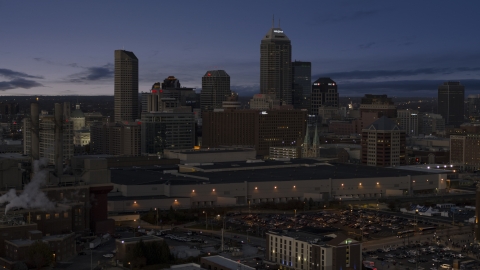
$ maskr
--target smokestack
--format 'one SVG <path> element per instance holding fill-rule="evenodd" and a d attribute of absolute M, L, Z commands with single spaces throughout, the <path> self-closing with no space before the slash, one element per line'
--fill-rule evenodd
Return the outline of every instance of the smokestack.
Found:
<path fill-rule="evenodd" d="M 63 175 L 63 117 L 64 109 L 61 103 L 55 103 L 55 152 L 54 150 L 55 158 L 55 168 L 57 176 L 60 180 L 62 173 Z"/>
<path fill-rule="evenodd" d="M 34 102 L 32 103 L 31 104 L 31 154 L 32 160 L 39 160 L 40 158 L 39 153 L 39 107 L 38 103 Z"/>
<path fill-rule="evenodd" d="M 475 213 L 476 211 L 475 224 L 475 239 L 478 244 L 480 241 L 480 222 L 479 224 L 480 218 L 480 182 L 478 185 L 477 183 L 476 198 L 476 206 Z"/>

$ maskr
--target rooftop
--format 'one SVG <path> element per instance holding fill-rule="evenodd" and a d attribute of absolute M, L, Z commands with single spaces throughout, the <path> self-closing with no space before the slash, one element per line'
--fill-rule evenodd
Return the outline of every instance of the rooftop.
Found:
<path fill-rule="evenodd" d="M 186 173 L 165 173 L 157 168 L 156 170 L 144 169 L 140 168 L 124 170 L 111 170 L 112 182 L 116 184 L 129 185 L 145 185 L 170 183 L 172 185 L 187 185 L 208 183 L 210 184 L 254 182 L 282 181 L 303 180 L 342 179 L 393 177 L 398 177 L 446 173 L 446 170 L 422 169 L 409 166 L 390 168 L 377 167 L 353 164 L 331 163 L 322 162 L 312 159 L 292 159 L 289 161 L 270 161 L 249 163 L 247 162 L 231 162 L 200 164 L 197 166 L 185 166 L 197 171 Z"/>
<path fill-rule="evenodd" d="M 124 244 L 122 243 L 134 243 L 140 241 L 140 240 L 145 241 L 159 240 L 163 240 L 163 238 L 151 235 L 146 235 L 148 236 L 132 237 L 133 238 L 116 239 L 116 243 L 117 242 Z"/>
<path fill-rule="evenodd" d="M 224 257 L 218 255 L 214 256 L 202 257 L 202 259 L 212 262 L 219 265 L 223 266 L 228 269 L 238 269 L 249 270 L 253 270 L 256 268 L 250 267 L 248 266 Z"/>

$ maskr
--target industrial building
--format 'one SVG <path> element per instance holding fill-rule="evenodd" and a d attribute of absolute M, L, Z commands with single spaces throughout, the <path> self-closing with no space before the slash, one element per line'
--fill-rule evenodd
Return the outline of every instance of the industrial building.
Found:
<path fill-rule="evenodd" d="M 175 166 L 168 166 L 144 168 L 111 169 L 113 189 L 108 198 L 108 212 L 123 212 L 146 211 L 157 206 L 161 209 L 201 207 L 216 205 L 241 205 L 268 202 L 281 202 L 311 198 L 317 201 L 358 199 L 372 199 L 393 196 L 407 196 L 419 193 L 441 193 L 445 190 L 448 170 L 422 167 L 403 167 L 387 168 L 348 164 L 322 162 L 312 159 L 291 159 L 293 160 L 271 161 L 251 160 L 240 162 L 186 164 Z"/>

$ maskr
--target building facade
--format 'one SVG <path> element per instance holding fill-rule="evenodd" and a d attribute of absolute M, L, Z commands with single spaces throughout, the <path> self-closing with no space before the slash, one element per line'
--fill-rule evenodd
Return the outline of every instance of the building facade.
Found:
<path fill-rule="evenodd" d="M 372 166 L 390 167 L 395 166 L 405 165 L 406 146 L 405 143 L 405 131 L 400 129 L 393 121 L 384 116 L 362 130 L 362 164 Z"/>
<path fill-rule="evenodd" d="M 99 124 L 91 126 L 91 137 L 90 135 L 91 149 L 92 153 L 99 154 L 119 155 L 130 156 L 141 156 L 141 123 L 134 123 L 113 123 Z"/>
<path fill-rule="evenodd" d="M 328 270 L 353 269 L 362 269 L 362 244 L 358 241 L 342 235 L 337 235 L 335 238 L 323 241 L 319 239 L 322 235 L 293 232 L 289 234 L 282 234 L 271 232 L 267 233 L 266 257 L 267 261 L 272 262 L 278 265 L 280 269 Z"/>
<path fill-rule="evenodd" d="M 142 114 L 141 131 L 141 152 L 144 154 L 163 154 L 164 149 L 193 149 L 195 142 L 195 120 L 193 112 L 179 113 L 171 112 L 163 113 L 159 112 L 155 113 L 154 112 Z"/>
<path fill-rule="evenodd" d="M 465 87 L 458 82 L 446 82 L 438 87 L 438 112 L 445 120 L 445 125 L 451 125 L 457 127 L 464 123 L 465 119 L 464 117 L 465 113 L 464 111 Z"/>
<path fill-rule="evenodd" d="M 406 135 L 413 136 L 418 136 L 419 132 L 419 115 L 418 111 L 412 110 L 398 110 L 397 113 L 397 117 L 399 121 L 400 125 L 401 128 L 405 130 Z"/>
<path fill-rule="evenodd" d="M 247 110 L 234 110 L 236 111 L 213 112 L 207 112 L 203 113 L 203 147 L 213 147 L 239 145 L 246 146 L 255 146 L 258 155 L 268 155 L 270 147 L 297 146 L 305 135 L 306 121 L 306 112 L 298 110 L 269 110 L 265 111 Z"/>
<path fill-rule="evenodd" d="M 223 70 L 209 70 L 202 78 L 202 88 L 200 96 L 201 102 L 200 100 L 202 111 L 211 111 L 218 108 L 222 108 L 222 102 L 227 100 L 227 98 L 231 96 L 230 83 L 230 76 Z"/>
<path fill-rule="evenodd" d="M 53 115 L 40 115 L 39 128 L 39 143 L 40 157 L 47 158 L 50 164 L 55 164 L 55 155 L 54 151 L 55 145 L 55 120 Z M 63 160 L 69 160 L 74 154 L 74 140 L 73 123 L 67 118 L 63 118 L 66 119 L 63 125 Z M 32 140 L 31 142 L 31 121 L 30 117 L 23 118 L 24 155 L 31 155 Z"/>
<path fill-rule="evenodd" d="M 292 48 L 290 40 L 281 28 L 272 27 L 267 33 L 261 41 L 260 50 L 260 94 L 275 94 L 277 99 L 283 104 L 292 104 L 292 80 L 291 57 Z"/>
<path fill-rule="evenodd" d="M 337 85 L 334 81 L 329 78 L 318 78 L 313 84 L 311 91 L 311 103 L 310 107 L 309 114 L 314 115 L 318 115 L 319 111 L 318 111 L 320 107 L 334 107 L 339 108 L 339 95 L 337 89 Z"/>
<path fill-rule="evenodd" d="M 426 134 L 424 135 L 436 134 L 445 132 L 445 120 L 440 114 L 426 113 L 422 113 L 419 120 L 419 134 Z"/>
<path fill-rule="evenodd" d="M 312 86 L 311 79 L 311 62 L 295 61 L 292 64 L 292 84 L 293 82 L 292 91 L 292 103 L 295 109 L 308 109 L 310 105 L 311 90 Z"/>
<path fill-rule="evenodd" d="M 394 104 L 393 100 L 386 95 L 377 95 L 367 94 L 361 99 L 360 110 L 360 117 L 365 113 L 378 113 L 378 117 L 385 116 L 389 118 L 397 118 L 397 110 Z"/>
<path fill-rule="evenodd" d="M 114 57 L 115 64 L 114 65 L 114 117 L 116 122 L 130 122 L 135 120 L 139 117 L 138 110 L 138 59 L 133 52 L 122 50 L 115 50 Z"/>
<path fill-rule="evenodd" d="M 249 103 L 250 105 L 250 109 L 259 110 L 269 110 L 273 109 L 281 107 L 280 106 L 280 100 L 276 99 L 276 95 L 274 94 L 255 94 Z"/>

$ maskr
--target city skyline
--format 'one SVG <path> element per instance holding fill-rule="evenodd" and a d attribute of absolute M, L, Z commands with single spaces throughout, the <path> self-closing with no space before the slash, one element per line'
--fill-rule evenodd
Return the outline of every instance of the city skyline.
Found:
<path fill-rule="evenodd" d="M 372 2 L 370 6 L 348 1 L 325 3 L 306 1 L 299 5 L 289 2 L 256 2 L 228 3 L 212 1 L 207 4 L 193 1 L 162 4 L 150 0 L 138 5 L 110 1 L 53 3 L 44 1 L 29 3 L 1 1 L 0 8 L 3 12 L 0 22 L 10 27 L 0 29 L 4 41 L 0 50 L 0 95 L 114 95 L 112 51 L 122 49 L 135 53 L 139 60 L 139 92 L 147 92 L 153 83 L 172 75 L 179 79 L 183 86 L 200 89 L 202 76 L 208 70 L 224 69 L 231 77 L 231 89 L 243 96 L 252 96 L 260 91 L 260 40 L 272 26 L 272 16 L 275 15 L 274 26 L 279 25 L 292 42 L 292 61 L 298 60 L 312 62 L 312 82 L 321 77 L 330 77 L 337 82 L 340 96 L 362 96 L 367 93 L 375 94 L 384 93 L 390 96 L 436 96 L 438 86 L 446 81 L 460 81 L 465 87 L 466 95 L 478 93 L 480 88 L 479 67 L 480 54 L 477 50 L 480 38 L 472 34 L 472 28 L 479 20 L 474 12 L 480 4 L 474 3 L 427 2 L 415 3 L 414 8 L 407 4 Z M 126 15 L 133 19 L 125 20 Z"/>

